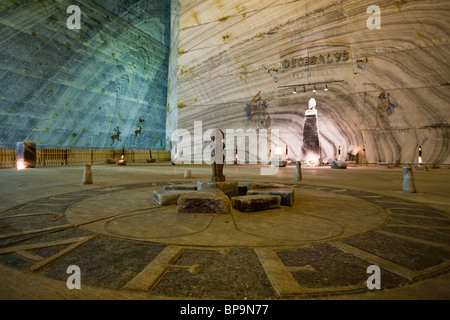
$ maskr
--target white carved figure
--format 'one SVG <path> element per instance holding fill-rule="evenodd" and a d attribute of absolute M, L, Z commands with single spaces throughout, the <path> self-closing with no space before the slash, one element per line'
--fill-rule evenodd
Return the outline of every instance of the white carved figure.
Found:
<path fill-rule="evenodd" d="M 312 97 L 309 101 L 308 106 L 309 109 L 305 112 L 305 115 L 317 115 L 316 104 L 316 100 L 313 98 Z"/>

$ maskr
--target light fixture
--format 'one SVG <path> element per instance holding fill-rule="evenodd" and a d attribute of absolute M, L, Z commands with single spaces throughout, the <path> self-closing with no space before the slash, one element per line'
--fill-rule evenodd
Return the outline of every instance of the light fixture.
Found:
<path fill-rule="evenodd" d="M 298 93 L 297 92 L 296 87 L 294 87 L 293 95 L 294 94 Z"/>
<path fill-rule="evenodd" d="M 305 94 L 306 90 L 305 86 L 303 86 L 303 87 L 303 91 Z"/>
<path fill-rule="evenodd" d="M 21 160 L 17 160 L 16 165 L 17 170 L 19 171 L 25 169 L 26 167 L 23 159 L 19 159 Z"/>
<path fill-rule="evenodd" d="M 419 155 L 418 160 L 419 166 L 421 166 L 423 161 L 422 158 L 422 148 L 423 147 L 419 146 Z"/>
<path fill-rule="evenodd" d="M 317 92 L 316 87 L 315 85 L 313 88 L 313 91 L 311 92 L 315 92 L 313 93 Z"/>
<path fill-rule="evenodd" d="M 329 90 L 326 84 L 324 90 L 324 91 L 328 91 Z"/>

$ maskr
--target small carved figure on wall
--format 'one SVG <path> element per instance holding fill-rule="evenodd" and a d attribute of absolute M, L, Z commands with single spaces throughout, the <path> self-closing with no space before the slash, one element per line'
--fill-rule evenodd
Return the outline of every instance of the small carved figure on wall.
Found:
<path fill-rule="evenodd" d="M 139 129 L 135 131 L 135 137 L 136 139 L 138 135 L 141 135 L 142 137 L 141 131 L 142 133 L 142 127 L 143 126 L 139 125 L 138 126 Z"/>
<path fill-rule="evenodd" d="M 112 141 L 111 146 L 115 143 L 115 140 L 118 140 L 120 143 L 121 139 L 120 141 L 120 136 L 121 132 L 119 130 L 119 126 L 118 126 L 114 128 L 114 130 L 116 133 L 115 135 L 111 136 Z"/>
<path fill-rule="evenodd" d="M 252 101 L 246 104 L 245 110 L 247 117 L 247 121 L 251 121 L 255 124 L 257 128 L 269 128 L 271 124 L 270 116 L 267 111 L 268 105 L 267 100 L 263 100 L 261 96 L 261 91 L 259 91 L 252 100 Z"/>
<path fill-rule="evenodd" d="M 146 121 L 143 118 L 139 117 L 139 124 L 137 126 L 139 129 L 135 131 L 135 137 L 136 139 L 138 135 L 141 135 L 142 137 L 142 123 Z"/>
<path fill-rule="evenodd" d="M 365 85 L 369 85 L 374 88 L 381 90 L 381 92 L 378 97 L 379 101 L 377 111 L 376 127 L 384 129 L 385 128 L 390 128 L 390 122 L 389 117 L 394 113 L 395 109 L 399 106 L 397 102 L 391 97 L 390 93 L 385 90 L 377 85 L 373 83 L 362 83 Z"/>

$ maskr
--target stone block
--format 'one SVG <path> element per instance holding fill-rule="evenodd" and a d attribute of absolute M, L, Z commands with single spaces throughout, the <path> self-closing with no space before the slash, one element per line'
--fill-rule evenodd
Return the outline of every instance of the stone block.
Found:
<path fill-rule="evenodd" d="M 417 165 L 413 167 L 413 170 L 416 171 L 429 171 L 429 168 L 427 166 L 423 165 Z"/>
<path fill-rule="evenodd" d="M 414 193 L 418 192 L 416 190 L 412 168 L 410 165 L 405 165 L 403 168 L 403 192 L 408 193 Z"/>
<path fill-rule="evenodd" d="M 16 159 L 18 167 L 29 168 L 34 168 L 36 167 L 37 157 L 37 152 L 36 143 L 32 142 L 18 142 L 16 145 Z"/>
<path fill-rule="evenodd" d="M 243 196 L 247 195 L 248 188 L 248 184 L 246 183 L 239 182 L 238 185 L 238 196 Z"/>
<path fill-rule="evenodd" d="M 153 199 L 157 204 L 161 206 L 168 205 L 173 205 L 177 204 L 178 200 L 182 195 L 193 192 L 195 192 L 191 190 L 155 190 L 153 193 Z"/>
<path fill-rule="evenodd" d="M 168 185 L 164 186 L 164 190 L 197 190 L 197 184 L 183 184 L 179 185 Z"/>
<path fill-rule="evenodd" d="M 197 190 L 218 189 L 225 193 L 229 198 L 234 197 L 239 195 L 238 187 L 238 183 L 237 181 L 215 182 L 206 182 L 198 181 L 197 184 Z"/>
<path fill-rule="evenodd" d="M 275 167 L 286 167 L 287 163 L 287 161 L 285 160 L 274 160 L 270 163 Z"/>
<path fill-rule="evenodd" d="M 83 176 L 83 181 L 82 179 L 83 184 L 93 184 L 92 166 L 90 162 L 86 163 L 85 163 L 84 167 Z"/>
<path fill-rule="evenodd" d="M 250 212 L 266 210 L 275 208 L 279 208 L 281 204 L 281 197 L 274 195 L 249 195 L 236 197 L 231 198 L 231 202 L 233 207 L 238 210 L 244 212 Z"/>
<path fill-rule="evenodd" d="M 346 162 L 342 161 L 332 161 L 331 164 L 331 168 L 334 169 L 347 169 L 348 164 Z"/>
<path fill-rule="evenodd" d="M 271 188 L 263 189 L 252 189 L 247 192 L 247 195 L 273 195 L 280 196 L 281 198 L 281 205 L 286 206 L 292 206 L 294 202 L 295 196 L 295 192 L 293 187 L 288 187 L 284 188 L 275 188 L 269 189 Z"/>
<path fill-rule="evenodd" d="M 177 205 L 178 212 L 183 213 L 199 213 L 222 214 L 227 214 L 231 213 L 231 202 L 227 195 L 218 189 L 204 189 L 206 190 L 201 190 L 182 195 L 178 200 Z"/>
<path fill-rule="evenodd" d="M 288 188 L 292 186 L 290 186 L 285 184 L 271 183 L 251 183 L 247 185 L 247 189 L 249 190 L 254 189 L 266 189 L 283 188 Z"/>

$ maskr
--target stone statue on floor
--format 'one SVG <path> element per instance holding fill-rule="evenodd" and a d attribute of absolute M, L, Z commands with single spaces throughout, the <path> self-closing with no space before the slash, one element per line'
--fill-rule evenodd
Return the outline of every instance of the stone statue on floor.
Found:
<path fill-rule="evenodd" d="M 225 158 L 224 152 L 225 144 L 223 143 L 224 135 L 223 131 L 219 129 L 214 129 L 210 135 L 212 142 L 211 146 L 212 168 L 212 172 L 211 181 L 214 182 L 221 181 L 225 181 L 225 177 L 223 174 L 224 157 Z"/>

